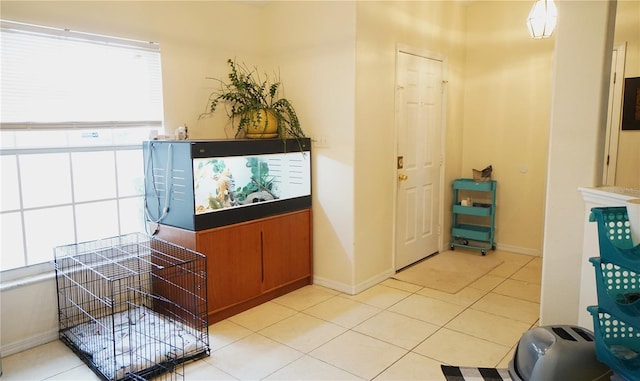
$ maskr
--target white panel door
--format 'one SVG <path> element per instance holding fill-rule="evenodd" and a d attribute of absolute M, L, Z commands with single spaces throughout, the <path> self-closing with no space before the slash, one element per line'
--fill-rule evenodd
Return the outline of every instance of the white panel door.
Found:
<path fill-rule="evenodd" d="M 397 70 L 396 106 L 397 140 L 397 176 L 396 241 L 395 269 L 400 269 L 438 251 L 439 235 L 439 213 L 441 157 L 442 113 L 443 65 L 442 60 L 432 59 L 398 51 Z"/>

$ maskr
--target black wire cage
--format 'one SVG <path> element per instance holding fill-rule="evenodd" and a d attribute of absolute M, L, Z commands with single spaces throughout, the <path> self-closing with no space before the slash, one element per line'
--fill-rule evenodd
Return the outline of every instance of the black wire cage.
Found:
<path fill-rule="evenodd" d="M 126 235 L 88 242 L 56 247 L 54 251 L 58 302 L 59 337 L 68 346 L 103 380 L 184 379 L 184 362 L 208 356 L 210 352 L 209 346 L 206 279 L 206 256 L 146 234 L 134 233 Z"/>

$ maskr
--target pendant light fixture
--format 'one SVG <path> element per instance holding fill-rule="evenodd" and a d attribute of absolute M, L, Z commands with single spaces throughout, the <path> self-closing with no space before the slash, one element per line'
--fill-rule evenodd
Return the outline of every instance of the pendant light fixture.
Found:
<path fill-rule="evenodd" d="M 541 39 L 550 37 L 555 29 L 557 18 L 557 8 L 553 0 L 537 0 L 531 10 L 527 19 L 527 26 L 532 38 L 537 39 Z"/>

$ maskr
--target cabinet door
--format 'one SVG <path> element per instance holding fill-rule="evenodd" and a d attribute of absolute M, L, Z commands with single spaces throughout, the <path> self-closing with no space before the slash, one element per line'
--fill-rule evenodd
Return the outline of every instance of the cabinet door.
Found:
<path fill-rule="evenodd" d="M 305 210 L 265 220 L 262 223 L 262 248 L 264 272 L 263 291 L 268 291 L 276 287 L 307 277 L 311 275 L 311 210 Z"/>
<path fill-rule="evenodd" d="M 208 272 L 207 276 L 208 310 L 213 311 L 250 299 L 261 293 L 262 265 L 260 231 L 260 223 L 249 223 L 206 231 L 198 235 L 198 248 L 202 253 L 206 253 Z"/>

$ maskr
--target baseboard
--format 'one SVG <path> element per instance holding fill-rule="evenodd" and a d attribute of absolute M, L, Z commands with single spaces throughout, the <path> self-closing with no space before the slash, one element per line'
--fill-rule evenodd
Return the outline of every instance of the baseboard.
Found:
<path fill-rule="evenodd" d="M 535 249 L 511 245 L 506 244 L 496 243 L 496 250 L 506 251 L 514 253 L 541 257 L 543 252 L 539 249 Z"/>
<path fill-rule="evenodd" d="M 372 277 L 365 281 L 354 286 L 354 294 L 357 294 L 370 288 L 392 277 L 395 273 L 394 269 L 390 269 L 373 277 Z"/>
<path fill-rule="evenodd" d="M 361 283 L 355 285 L 351 285 L 322 277 L 314 276 L 313 284 L 332 289 L 350 295 L 355 295 L 372 287 L 391 277 L 396 272 L 390 269 L 382 273 L 378 274 Z"/>
<path fill-rule="evenodd" d="M 7 356 L 17 353 L 42 345 L 59 339 L 58 330 L 56 329 L 33 336 L 25 339 L 18 342 L 6 344 L 0 348 L 0 353 L 2 353 L 2 357 Z"/>
<path fill-rule="evenodd" d="M 345 283 L 339 282 L 334 281 L 334 280 L 316 276 L 314 276 L 313 280 L 313 284 L 348 294 L 352 294 L 352 286 Z"/>

